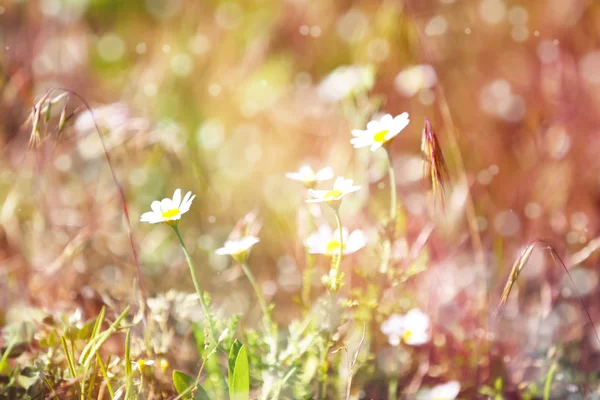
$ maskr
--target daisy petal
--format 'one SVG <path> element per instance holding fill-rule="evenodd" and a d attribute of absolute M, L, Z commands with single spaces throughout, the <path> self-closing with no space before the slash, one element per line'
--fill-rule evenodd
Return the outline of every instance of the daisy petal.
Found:
<path fill-rule="evenodd" d="M 321 181 L 325 181 L 330 179 L 333 178 L 334 174 L 333 168 L 329 167 L 325 167 L 317 172 L 316 176 L 317 180 Z"/>
<path fill-rule="evenodd" d="M 321 198 L 325 196 L 328 192 L 329 191 L 323 190 L 308 189 L 310 190 L 308 191 L 311 196 L 317 198 Z"/>
<path fill-rule="evenodd" d="M 290 179 L 298 181 L 302 181 L 302 177 L 301 177 L 300 173 L 292 172 L 289 172 L 285 173 L 285 176 Z"/>
<path fill-rule="evenodd" d="M 405 340 L 406 344 L 416 346 L 422 345 L 428 342 L 429 340 L 429 335 L 427 331 L 415 331 L 406 339 Z"/>
<path fill-rule="evenodd" d="M 155 219 L 156 215 L 154 212 L 146 212 L 142 214 L 140 220 L 142 222 L 147 222 L 151 220 Z"/>
<path fill-rule="evenodd" d="M 225 247 L 221 247 L 215 251 L 216 254 L 221 255 L 225 255 L 230 254 L 229 250 Z"/>
<path fill-rule="evenodd" d="M 192 192 L 190 191 L 188 191 L 184 197 L 180 205 L 180 208 L 184 207 L 188 201 L 189 201 L 191 196 L 192 196 Z"/>
<path fill-rule="evenodd" d="M 372 151 L 372 152 L 377 150 L 382 147 L 383 143 L 384 142 L 374 142 L 371 146 L 370 150 Z"/>
<path fill-rule="evenodd" d="M 188 211 L 189 211 L 190 208 L 193 200 L 195 199 L 196 195 L 192 195 L 187 201 L 182 202 L 181 206 L 180 207 L 180 213 L 182 214 Z M 188 192 L 185 197 L 184 200 L 192 193 L 190 192 Z"/>
<path fill-rule="evenodd" d="M 374 120 L 367 123 L 367 131 L 374 131 L 376 132 L 382 130 L 380 129 L 381 125 L 379 121 Z"/>
<path fill-rule="evenodd" d="M 391 114 L 385 114 L 384 116 L 380 118 L 380 122 L 383 126 L 383 124 L 388 124 L 392 122 L 393 118 Z"/>
<path fill-rule="evenodd" d="M 354 138 L 350 140 L 350 143 L 356 148 L 360 148 L 369 146 L 371 143 L 371 139 L 369 138 L 364 138 L 360 137 L 362 138 Z"/>
<path fill-rule="evenodd" d="M 153 201 L 151 205 L 151 210 L 159 214 L 161 213 L 161 206 L 160 208 L 161 202 L 159 201 Z"/>
<path fill-rule="evenodd" d="M 338 177 L 334 183 L 333 188 L 335 190 L 342 191 L 343 193 L 344 189 L 347 185 L 346 181 L 344 177 Z"/>
<path fill-rule="evenodd" d="M 181 204 L 181 191 L 178 187 L 178 189 L 176 189 L 173 195 L 172 202 L 172 207 L 175 208 L 179 208 Z"/>
<path fill-rule="evenodd" d="M 388 336 L 388 343 L 393 346 L 398 346 L 400 343 L 400 339 L 398 335 L 392 335 Z"/>
<path fill-rule="evenodd" d="M 388 141 L 392 139 L 396 136 L 397 136 L 400 131 L 401 130 L 396 131 L 398 132 L 390 131 L 385 135 L 385 141 Z"/>
<path fill-rule="evenodd" d="M 161 212 L 163 212 L 168 211 L 172 209 L 171 206 L 172 203 L 171 199 L 167 198 L 165 198 L 160 202 Z"/>
<path fill-rule="evenodd" d="M 348 237 L 347 241 L 345 241 L 346 248 L 348 252 L 353 253 L 361 249 L 366 246 L 367 242 L 367 238 L 363 231 L 358 229 L 351 233 Z"/>

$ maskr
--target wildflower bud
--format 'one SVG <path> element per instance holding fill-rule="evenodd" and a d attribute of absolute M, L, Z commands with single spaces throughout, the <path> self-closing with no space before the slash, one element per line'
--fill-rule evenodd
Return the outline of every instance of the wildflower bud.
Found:
<path fill-rule="evenodd" d="M 226 328 L 221 334 L 218 339 L 218 342 L 222 342 L 227 336 L 229 332 L 229 328 Z"/>

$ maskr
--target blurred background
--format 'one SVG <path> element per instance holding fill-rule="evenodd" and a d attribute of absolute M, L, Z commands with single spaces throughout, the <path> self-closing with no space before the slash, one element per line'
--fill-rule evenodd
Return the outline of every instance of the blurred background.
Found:
<path fill-rule="evenodd" d="M 386 154 L 357 151 L 349 144 L 351 128 L 362 128 L 375 112 L 410 113 L 411 123 L 394 141 L 392 151 L 407 237 L 415 237 L 430 219 L 420 149 L 424 117 L 430 118 L 446 156 L 453 182 L 465 177 L 468 184 L 449 191 L 446 214 L 430 242 L 432 264 L 453 305 L 476 286 L 487 289 L 489 314 L 494 309 L 511 266 L 526 243 L 540 237 L 550 242 L 565 261 L 593 319 L 600 320 L 596 247 L 600 218 L 600 3 L 593 0 L 438 0 L 376 1 L 244 0 L 238 1 L 198 0 L 4 0 L 0 5 L 0 146 L 3 154 L 0 177 L 0 307 L 6 320 L 20 304 L 71 310 L 75 301 L 93 315 L 104 298 L 132 299 L 135 273 L 122 205 L 89 111 L 72 95 L 67 106 L 73 117 L 60 138 L 50 133 L 34 151 L 28 145 L 31 126 L 24 123 L 43 94 L 51 88 L 67 88 L 79 94 L 92 108 L 119 181 L 123 186 L 147 292 L 193 291 L 185 260 L 168 225 L 152 226 L 137 222 L 153 200 L 169 197 L 178 186 L 198 196 L 180 226 L 207 289 L 225 313 L 247 313 L 255 304 L 250 286 L 228 259 L 214 254 L 238 220 L 255 210 L 265 222 L 250 262 L 267 296 L 276 303 L 276 319 L 285 324 L 301 313 L 294 303 L 301 289 L 304 250 L 302 246 L 305 191 L 301 185 L 283 176 L 306 163 L 317 169 L 328 165 L 365 188 L 342 206 L 343 221 L 349 228 L 361 228 L 376 242 L 376 221 L 387 212 Z M 570 280 L 546 252 L 537 248 L 523 272 L 507 311 L 504 335 L 512 336 L 506 351 L 517 342 L 532 349 L 562 339 L 598 348 Z M 468 188 L 487 260 L 483 268 L 475 265 L 464 214 Z M 373 244 L 351 261 L 364 269 L 378 267 Z M 348 102 L 349 85 L 361 95 Z M 317 259 L 317 268 L 328 269 L 327 259 Z M 440 110 L 448 106 L 454 127 Z M 322 217 L 334 222 L 325 208 Z M 51 115 L 57 119 L 63 103 Z"/>

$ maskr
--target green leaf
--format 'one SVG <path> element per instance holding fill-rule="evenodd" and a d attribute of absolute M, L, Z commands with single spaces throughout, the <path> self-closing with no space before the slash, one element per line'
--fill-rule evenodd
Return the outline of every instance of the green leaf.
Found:
<path fill-rule="evenodd" d="M 79 364 L 85 365 L 87 367 L 88 363 L 92 357 L 95 357 L 95 355 L 103 344 L 109 339 L 112 334 L 116 332 L 120 329 L 120 325 L 123 320 L 127 315 L 130 309 L 130 306 L 127 306 L 124 310 L 108 329 L 100 333 L 96 334 L 94 338 L 89 341 L 83 349 L 79 359 Z"/>
<path fill-rule="evenodd" d="M 228 358 L 228 380 L 230 383 L 234 372 L 234 370 L 235 365 L 240 349 L 244 346 L 237 339 L 235 339 L 231 346 Z"/>
<path fill-rule="evenodd" d="M 130 400 L 138 397 L 133 394 L 134 388 L 134 381 L 132 363 L 130 355 L 131 330 L 129 328 L 126 335 L 125 350 L 126 381 L 126 385 L 125 400 Z"/>
<path fill-rule="evenodd" d="M 249 368 L 246 348 L 242 344 L 237 353 L 237 355 L 233 369 L 233 373 L 229 376 L 229 388 L 230 400 L 249 400 Z M 231 359 L 231 352 L 230 357 Z"/>
<path fill-rule="evenodd" d="M 203 328 L 199 324 L 195 323 L 193 325 L 193 335 L 200 358 L 202 358 L 204 353 L 205 347 L 205 337 Z"/>
<path fill-rule="evenodd" d="M 191 395 L 185 396 L 190 393 L 194 387 L 196 380 L 192 377 L 178 370 L 173 370 L 173 382 L 177 392 L 181 396 L 185 399 L 191 399 Z M 195 393 L 194 400 L 210 400 L 208 395 L 202 386 L 198 384 L 196 387 L 196 391 Z"/>

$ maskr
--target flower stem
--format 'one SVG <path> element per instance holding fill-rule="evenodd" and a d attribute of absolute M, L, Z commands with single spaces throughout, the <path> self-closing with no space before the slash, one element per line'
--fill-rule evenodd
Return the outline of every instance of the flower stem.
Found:
<path fill-rule="evenodd" d="M 260 305 L 264 315 L 268 317 L 268 309 L 267 304 L 265 300 L 259 285 L 248 267 L 247 263 L 243 262 L 241 266 L 246 276 L 252 285 L 256 294 Z"/>
<path fill-rule="evenodd" d="M 307 309 L 311 308 L 310 307 L 311 299 L 311 289 L 312 285 L 313 273 L 314 259 L 312 254 L 308 251 L 308 247 L 305 246 L 305 268 L 303 276 L 302 298 L 302 302 Z M 310 207 L 310 205 L 306 205 L 307 215 L 307 230 L 305 233 L 305 238 L 310 234 L 313 227 L 313 219 Z"/>
<path fill-rule="evenodd" d="M 177 236 L 180 242 L 182 248 L 186 257 L 193 283 L 196 291 L 208 326 L 208 330 L 212 340 L 215 345 L 217 345 L 217 337 L 216 332 L 211 315 L 198 281 L 195 270 L 195 266 L 193 261 L 182 237 L 177 225 L 171 225 Z"/>
<path fill-rule="evenodd" d="M 388 385 L 388 400 L 396 400 L 397 398 L 398 378 L 395 377 L 390 379 L 390 381 Z"/>
<path fill-rule="evenodd" d="M 393 165 L 391 153 L 389 149 L 385 149 L 388 157 L 388 162 L 389 166 L 388 171 L 389 171 L 390 189 L 390 224 L 395 227 L 396 222 L 397 210 L 397 201 L 396 184 L 396 180 L 395 171 Z"/>
<path fill-rule="evenodd" d="M 311 308 L 310 307 L 311 299 L 311 289 L 313 277 L 313 268 L 314 262 L 312 254 L 311 255 L 307 249 L 305 251 L 305 260 L 306 258 L 305 266 L 305 270 L 303 274 L 302 301 L 302 302 L 307 309 Z"/>
<path fill-rule="evenodd" d="M 391 153 L 389 149 L 385 148 L 388 159 L 388 168 L 390 191 L 390 206 L 389 225 L 390 229 L 387 230 L 387 234 L 383 244 L 383 250 L 382 261 L 380 267 L 380 273 L 387 273 L 389 266 L 389 262 L 391 257 L 393 236 L 396 228 L 397 210 L 397 203 L 396 182 L 395 171 L 393 165 Z"/>
<path fill-rule="evenodd" d="M 338 209 L 334 209 L 338 232 L 339 232 L 339 249 L 337 258 L 336 262 L 334 266 L 334 274 L 332 275 L 334 279 L 334 283 L 336 290 L 339 290 L 339 282 L 338 282 L 341 263 L 343 252 L 343 236 L 341 218 Z"/>
<path fill-rule="evenodd" d="M 252 285 L 257 297 L 263 313 L 263 317 L 262 321 L 267 334 L 270 351 L 267 357 L 269 359 L 276 358 L 278 345 L 277 340 L 277 329 L 271 318 L 268 306 L 265 300 L 260 287 L 250 270 L 246 262 L 241 262 L 240 264 L 246 276 Z M 266 397 L 267 393 L 265 393 L 265 399 Z"/>

